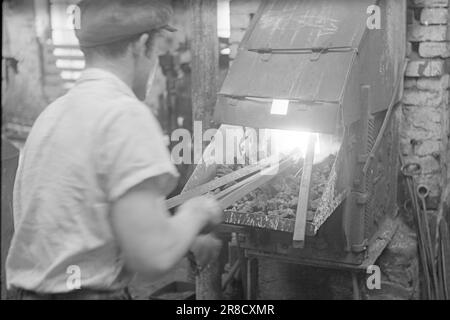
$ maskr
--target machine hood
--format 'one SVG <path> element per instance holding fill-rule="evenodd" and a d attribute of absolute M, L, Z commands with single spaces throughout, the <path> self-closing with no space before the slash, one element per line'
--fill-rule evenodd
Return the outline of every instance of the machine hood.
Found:
<path fill-rule="evenodd" d="M 263 1 L 249 28 L 246 33 L 218 96 L 215 112 L 215 120 L 220 123 L 266 128 L 298 130 L 328 133 L 334 133 L 339 126 L 349 124 L 359 119 L 359 87 L 364 84 L 373 87 L 371 97 L 384 94 L 388 99 L 392 94 L 394 65 L 389 58 L 388 46 L 384 45 L 387 38 L 385 30 L 368 30 L 367 21 L 371 13 L 368 8 L 378 2 L 374 0 L 308 0 L 304 1 L 282 0 Z M 289 100 L 289 105 L 284 114 L 274 113 L 272 108 L 274 99 Z M 379 101 L 373 103 L 375 111 L 387 108 L 388 102 Z M 365 74 L 372 74 L 368 78 Z"/>

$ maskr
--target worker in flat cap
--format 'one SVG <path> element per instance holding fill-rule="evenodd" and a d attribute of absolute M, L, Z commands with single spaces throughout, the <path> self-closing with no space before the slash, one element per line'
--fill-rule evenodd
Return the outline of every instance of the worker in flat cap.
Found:
<path fill-rule="evenodd" d="M 157 66 L 157 41 L 162 33 L 174 31 L 168 24 L 172 11 L 165 1 L 137 0 L 86 0 L 80 2 L 81 24 L 76 33 L 86 60 L 86 69 L 74 87 L 65 95 L 47 107 L 34 124 L 24 149 L 14 188 L 14 217 L 15 231 L 6 265 L 8 288 L 17 290 L 19 299 L 130 299 L 127 287 L 134 274 L 138 273 L 152 279 L 156 279 L 170 270 L 192 249 L 204 266 L 216 252 L 220 242 L 207 233 L 222 221 L 222 213 L 216 201 L 206 197 L 193 198 L 180 206 L 174 216 L 169 215 L 164 199 L 176 186 L 178 175 L 163 141 L 162 130 L 149 109 L 141 102 Z"/>

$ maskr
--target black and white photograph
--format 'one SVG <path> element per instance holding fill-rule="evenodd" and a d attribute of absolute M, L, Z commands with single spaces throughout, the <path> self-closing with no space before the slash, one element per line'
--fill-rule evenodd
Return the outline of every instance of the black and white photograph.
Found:
<path fill-rule="evenodd" d="M 450 300 L 450 0 L 2 0 L 1 191 L 1 300 L 144 300 L 162 316 L 179 318 L 266 317 L 285 320 L 291 300 Z"/>

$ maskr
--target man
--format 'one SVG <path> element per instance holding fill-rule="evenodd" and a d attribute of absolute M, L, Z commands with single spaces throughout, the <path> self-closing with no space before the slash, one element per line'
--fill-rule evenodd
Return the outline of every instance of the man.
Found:
<path fill-rule="evenodd" d="M 17 288 L 21 299 L 129 299 L 126 288 L 132 274 L 137 272 L 155 280 L 178 263 L 195 242 L 199 234 L 204 233 L 222 221 L 222 215 L 215 201 L 208 198 L 192 199 L 181 206 L 172 218 L 165 207 L 165 198 L 175 186 L 178 175 L 170 160 L 159 125 L 146 106 L 138 100 L 145 97 L 148 79 L 154 74 L 157 65 L 156 40 L 161 31 L 175 31 L 167 25 L 172 10 L 162 1 L 139 0 L 84 0 L 79 5 L 81 12 L 81 27 L 76 33 L 86 58 L 87 69 L 73 89 L 48 107 L 37 120 L 28 138 L 15 184 L 14 197 L 15 233 L 7 261 L 7 274 L 8 288 Z M 212 251 L 196 250 L 203 263 L 207 261 Z M 208 237 L 207 244 L 217 249 L 218 240 Z"/>
<path fill-rule="evenodd" d="M 20 154 L 18 149 L 2 135 L 1 142 L 1 164 L 2 168 L 1 175 L 2 186 L 1 191 L 1 259 L 2 263 L 1 268 L 1 299 L 8 299 L 9 297 L 6 289 L 5 264 L 4 264 L 10 244 L 13 233 L 13 212 L 12 208 L 13 188 L 14 181 Z"/>

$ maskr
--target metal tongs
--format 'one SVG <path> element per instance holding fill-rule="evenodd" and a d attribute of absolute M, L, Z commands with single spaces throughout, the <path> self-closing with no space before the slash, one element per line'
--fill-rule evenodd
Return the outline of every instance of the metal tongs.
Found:
<path fill-rule="evenodd" d="M 407 186 L 411 197 L 411 201 L 417 224 L 420 256 L 421 263 L 425 280 L 425 285 L 428 299 L 448 299 L 446 271 L 445 264 L 446 260 L 443 243 L 448 241 L 448 233 L 444 233 L 440 236 L 439 227 L 442 223 L 438 217 L 437 221 L 436 230 L 433 240 L 428 220 L 428 212 L 426 202 L 426 198 L 429 194 L 429 190 L 427 186 L 423 185 L 416 185 L 414 177 L 420 175 L 422 170 L 420 164 L 416 163 L 412 163 L 406 164 L 402 156 L 400 156 L 402 174 L 406 177 Z M 441 238 L 446 238 L 443 242 Z"/>
<path fill-rule="evenodd" d="M 237 182 L 212 196 L 219 201 L 221 208 L 225 209 L 251 192 L 274 178 L 275 176 L 284 171 L 291 165 L 295 163 L 296 151 L 280 159 L 277 157 L 270 157 L 262 160 L 255 164 L 247 166 L 224 176 L 194 188 L 169 199 L 166 202 L 168 209 L 176 207 L 188 200 L 192 198 L 210 193 L 212 191 L 234 182 Z"/>

